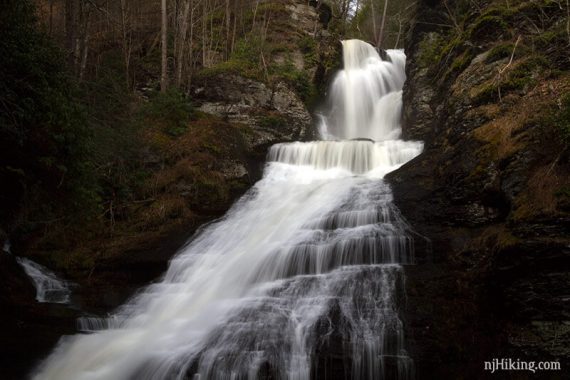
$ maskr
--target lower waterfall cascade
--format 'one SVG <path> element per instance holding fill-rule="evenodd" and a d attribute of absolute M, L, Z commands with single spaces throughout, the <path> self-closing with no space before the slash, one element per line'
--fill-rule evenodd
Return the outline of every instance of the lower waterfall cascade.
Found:
<path fill-rule="evenodd" d="M 36 301 L 42 303 L 55 303 L 66 304 L 70 303 L 71 295 L 71 284 L 60 278 L 53 272 L 47 268 L 25 257 L 15 257 L 16 261 L 22 268 L 33 284 L 36 290 Z M 3 246 L 3 253 L 11 255 L 11 246 L 8 239 Z"/>
<path fill-rule="evenodd" d="M 69 283 L 57 277 L 57 275 L 45 267 L 29 259 L 21 257 L 17 257 L 16 260 L 21 266 L 33 283 L 36 289 L 36 301 L 42 303 L 59 303 L 66 304 L 70 302 L 71 291 Z"/>
<path fill-rule="evenodd" d="M 49 357 L 42 362 L 32 375 L 33 379 L 73 380 L 170 379 L 294 379 L 336 378 L 359 379 L 412 379 L 414 375 L 413 359 L 407 354 L 401 312 L 405 302 L 404 265 L 414 264 L 414 249 L 410 228 L 393 204 L 391 189 L 382 177 L 422 153 L 422 142 L 399 140 L 405 56 L 402 50 L 387 50 L 388 60 L 382 60 L 376 49 L 362 40 L 343 41 L 344 69 L 339 72 L 332 83 L 329 98 L 334 107 L 321 118 L 322 141 L 276 144 L 269 151 L 263 177 L 219 220 L 206 226 L 174 257 L 161 281 L 150 285 L 106 318 L 82 318 L 77 322 L 82 334 L 64 337 Z"/>

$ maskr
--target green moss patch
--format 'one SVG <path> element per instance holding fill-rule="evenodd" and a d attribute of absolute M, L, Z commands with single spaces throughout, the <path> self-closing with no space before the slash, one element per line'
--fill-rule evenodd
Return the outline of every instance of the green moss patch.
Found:
<path fill-rule="evenodd" d="M 283 129 L 287 127 L 287 119 L 282 116 L 278 114 L 276 115 L 271 115 L 271 114 L 262 117 L 258 119 L 258 123 L 260 127 L 266 128 Z"/>
<path fill-rule="evenodd" d="M 430 67 L 434 65 L 439 63 L 442 48 L 444 44 L 444 40 L 442 35 L 438 33 L 427 33 L 424 37 L 420 42 L 419 47 L 418 63 L 423 67 Z"/>
<path fill-rule="evenodd" d="M 508 35 L 508 25 L 502 16 L 486 15 L 476 20 L 469 30 L 469 39 L 472 41 L 490 41 L 498 39 L 504 36 Z"/>
<path fill-rule="evenodd" d="M 547 71 L 550 66 L 546 58 L 540 54 L 535 54 L 521 61 L 513 62 L 512 67 L 505 68 L 503 74 L 498 74 L 493 80 L 482 85 L 476 92 L 475 103 L 480 104 L 499 101 L 501 97 L 511 92 L 518 91 L 526 91 L 530 86 L 535 85 L 542 76 L 546 75 Z"/>
<path fill-rule="evenodd" d="M 531 49 L 525 45 L 519 42 L 515 49 L 515 43 L 511 42 L 500 42 L 490 49 L 485 59 L 486 64 L 492 63 L 504 59 L 509 58 L 513 55 L 513 59 L 519 59 L 524 57 L 528 55 L 531 51 Z"/>
<path fill-rule="evenodd" d="M 464 45 L 465 41 L 465 34 L 456 34 L 448 36 L 437 33 L 429 33 L 420 43 L 420 54 L 418 59 L 421 66 L 429 69 L 432 75 L 446 80 L 466 69 L 474 56 L 472 50 Z M 444 72 L 443 78 L 440 74 Z M 449 69 L 445 70 L 446 66 Z"/>
<path fill-rule="evenodd" d="M 567 147 L 570 146 L 570 93 L 566 93 L 558 99 L 557 105 L 555 105 L 542 117 L 541 124 L 553 126 L 563 142 Z"/>

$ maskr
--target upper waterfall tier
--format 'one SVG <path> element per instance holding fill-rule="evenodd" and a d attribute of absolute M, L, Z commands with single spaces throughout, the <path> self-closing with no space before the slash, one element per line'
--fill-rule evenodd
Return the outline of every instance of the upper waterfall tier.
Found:
<path fill-rule="evenodd" d="M 402 50 L 387 50 L 389 60 L 383 61 L 375 48 L 368 43 L 358 40 L 347 40 L 342 42 L 344 67 L 336 76 L 332 84 L 328 98 L 329 108 L 322 120 L 321 131 L 324 139 L 343 139 L 368 138 L 377 141 L 398 139 L 401 133 L 400 124 L 402 108 L 402 88 L 405 81 L 405 64 L 406 56 Z"/>
<path fill-rule="evenodd" d="M 278 144 L 271 147 L 268 156 L 268 162 L 278 162 L 301 166 L 309 166 L 317 170 L 340 169 L 347 170 L 354 174 L 369 174 L 377 177 L 381 177 L 420 154 L 423 148 L 423 143 L 411 141 L 394 140 L 379 142 L 374 142 L 366 140 L 355 140 L 351 141 L 333 141 L 299 142 L 284 144 Z"/>

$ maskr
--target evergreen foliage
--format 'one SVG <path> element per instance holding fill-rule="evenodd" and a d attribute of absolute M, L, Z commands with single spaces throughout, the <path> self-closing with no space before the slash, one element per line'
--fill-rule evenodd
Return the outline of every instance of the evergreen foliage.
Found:
<path fill-rule="evenodd" d="M 1 8 L 0 15 L 1 34 L 0 45 L 0 81 L 2 88 L 0 92 L 0 181 L 3 185 L 0 201 L 0 223 L 7 223 L 20 216 L 32 224 L 60 218 L 66 210 L 82 215 L 95 213 L 99 202 L 97 188 L 92 182 L 93 166 L 89 158 L 92 150 L 92 134 L 88 127 L 85 107 L 77 100 L 78 86 L 65 70 L 66 65 L 62 54 L 45 35 L 36 29 L 33 3 L 29 0 L 11 0 Z M 41 210 L 30 215 L 17 215 L 17 205 L 22 202 L 27 204 L 27 210 Z"/>

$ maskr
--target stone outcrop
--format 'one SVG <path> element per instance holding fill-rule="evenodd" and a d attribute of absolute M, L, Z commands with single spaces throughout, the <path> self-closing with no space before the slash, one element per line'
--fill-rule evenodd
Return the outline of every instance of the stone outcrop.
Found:
<path fill-rule="evenodd" d="M 276 84 L 274 88 L 260 82 L 233 74 L 220 74 L 207 79 L 203 85 L 194 90 L 194 98 L 200 102 L 199 109 L 204 112 L 212 114 L 225 119 L 232 123 L 246 124 L 252 131 L 245 136 L 251 151 L 265 152 L 268 147 L 274 143 L 307 139 L 312 134 L 312 119 L 306 107 L 296 93 L 282 82 Z"/>
<path fill-rule="evenodd" d="M 569 93 L 568 58 L 560 57 L 559 52 L 565 49 L 555 36 L 563 35 L 563 12 L 555 12 L 555 2 L 518 2 L 509 8 L 501 2 L 492 2 L 482 7 L 455 8 L 438 1 L 420 1 L 407 38 L 407 81 L 404 90 L 404 133 L 406 138 L 426 141 L 425 153 L 387 177 L 394 190 L 395 202 L 419 234 L 419 265 L 408 267 L 408 304 L 407 325 L 419 378 L 484 378 L 483 361 L 495 358 L 509 357 L 524 360 L 557 360 L 568 367 L 570 354 L 570 306 L 568 302 L 570 258 L 570 216 L 567 208 L 570 173 L 568 141 L 564 134 L 565 97 Z M 539 48 L 545 39 L 548 47 Z"/>
<path fill-rule="evenodd" d="M 200 76 L 194 81 L 191 91 L 193 100 L 202 112 L 212 114 L 234 124 L 247 125 L 249 132 L 245 135 L 250 151 L 261 161 L 268 147 L 279 142 L 306 140 L 314 138 L 314 123 L 309 108 L 316 103 L 317 92 L 323 92 L 332 74 L 340 64 L 340 54 L 341 46 L 326 29 L 330 16 L 330 7 L 316 2 L 309 3 L 296 0 L 286 0 L 270 5 L 279 16 L 273 23 L 274 33 L 270 30 L 264 44 L 274 46 L 269 52 L 261 53 L 262 58 L 259 63 L 263 70 L 247 69 L 249 63 L 235 62 L 235 67 L 214 69 L 214 73 Z M 257 57 L 248 56 L 255 61 Z M 259 54 L 254 50 L 250 54 Z M 257 72 L 253 76 L 251 71 Z"/>

